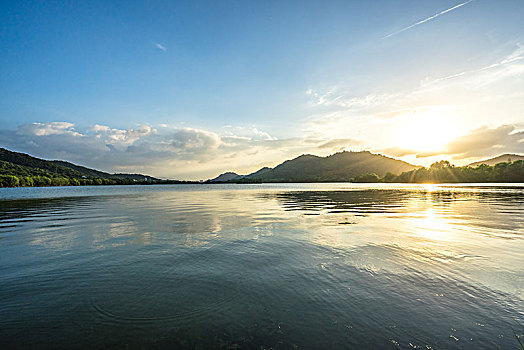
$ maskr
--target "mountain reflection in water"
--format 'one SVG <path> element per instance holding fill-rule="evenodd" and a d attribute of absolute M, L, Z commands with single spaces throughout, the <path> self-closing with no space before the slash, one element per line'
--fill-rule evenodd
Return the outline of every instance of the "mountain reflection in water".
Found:
<path fill-rule="evenodd" d="M 499 185 L 472 186 L 420 185 L 285 184 L 279 185 L 128 186 L 46 189 L 0 189 L 0 207 L 0 347 L 5 348 L 327 348 L 393 348 L 474 349 L 517 348 L 512 330 L 524 323 L 524 187 Z"/>

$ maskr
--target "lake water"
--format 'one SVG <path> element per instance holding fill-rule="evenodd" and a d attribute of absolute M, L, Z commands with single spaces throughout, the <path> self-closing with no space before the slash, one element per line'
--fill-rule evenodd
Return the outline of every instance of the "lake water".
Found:
<path fill-rule="evenodd" d="M 0 189 L 0 349 L 56 348 L 71 349 L 85 348 L 156 349 L 187 348 L 270 349 L 518 349 L 514 332 L 524 334 L 524 185 L 377 185 L 355 184 L 278 184 L 274 185 L 193 185 L 27 188 Z"/>

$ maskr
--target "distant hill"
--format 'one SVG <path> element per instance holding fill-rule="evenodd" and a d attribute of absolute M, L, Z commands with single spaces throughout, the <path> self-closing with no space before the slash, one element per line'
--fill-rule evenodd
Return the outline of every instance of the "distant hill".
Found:
<path fill-rule="evenodd" d="M 146 175 L 140 174 L 134 174 L 118 173 L 114 173 L 116 174 L 112 174 L 112 176 L 117 178 L 124 179 L 131 179 L 137 181 L 161 181 L 161 179 Z"/>
<path fill-rule="evenodd" d="M 524 160 L 524 156 L 515 154 L 503 154 L 503 155 L 485 160 L 472 163 L 467 166 L 474 167 L 475 167 L 482 164 L 490 165 L 491 166 L 504 162 L 510 163 L 519 160 Z"/>
<path fill-rule="evenodd" d="M 236 174 L 237 173 L 231 172 L 227 172 L 222 174 L 221 174 L 215 178 L 208 180 L 208 182 L 226 182 L 231 181 L 237 179 L 243 178 L 244 176 Z"/>
<path fill-rule="evenodd" d="M 221 174 L 215 178 L 207 180 L 207 182 L 227 182 L 240 181 L 243 179 L 256 178 L 269 171 L 273 169 L 268 167 L 263 167 L 257 171 L 247 175 L 240 175 L 234 172 L 226 172 Z"/>
<path fill-rule="evenodd" d="M 246 175 L 246 177 L 251 178 L 255 178 L 260 176 L 272 170 L 273 169 L 268 167 L 264 167 L 260 169 L 259 170 L 248 175 Z"/>
<path fill-rule="evenodd" d="M 388 172 L 398 174 L 418 168 L 418 167 L 396 159 L 390 158 L 385 156 L 364 151 L 365 152 L 340 152 L 327 157 L 321 157 L 313 155 L 302 155 L 294 159 L 286 161 L 274 168 L 263 168 L 256 172 L 245 176 L 234 174 L 238 177 L 231 177 L 230 180 L 223 180 L 221 181 L 244 182 L 344 182 L 361 175 L 374 173 L 382 177 Z"/>
<path fill-rule="evenodd" d="M 418 168 L 408 163 L 381 155 L 371 153 L 366 151 L 360 152 L 350 152 L 344 151 L 325 157 L 320 157 L 312 155 L 303 155 L 291 160 L 286 161 L 272 169 L 258 175 L 249 176 L 252 179 L 257 179 L 263 182 L 328 182 L 347 181 L 360 175 L 374 173 L 381 177 L 388 172 L 397 174 Z"/>
<path fill-rule="evenodd" d="M 0 187 L 33 186 L 65 185 L 120 184 L 152 182 L 161 182 L 164 181 L 150 176 L 139 174 L 112 174 L 96 170 L 73 164 L 69 162 L 56 160 L 51 161 L 38 158 L 22 153 L 10 151 L 0 147 Z"/>

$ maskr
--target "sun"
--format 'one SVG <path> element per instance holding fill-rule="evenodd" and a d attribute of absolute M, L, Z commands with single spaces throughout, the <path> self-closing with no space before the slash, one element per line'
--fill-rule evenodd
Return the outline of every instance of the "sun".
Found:
<path fill-rule="evenodd" d="M 429 108 L 419 112 L 411 113 L 400 116 L 396 119 L 394 137 L 395 146 L 420 152 L 435 152 L 444 151 L 447 144 L 460 135 L 460 131 L 458 127 L 454 122 L 454 117 L 452 113 L 440 108 Z"/>

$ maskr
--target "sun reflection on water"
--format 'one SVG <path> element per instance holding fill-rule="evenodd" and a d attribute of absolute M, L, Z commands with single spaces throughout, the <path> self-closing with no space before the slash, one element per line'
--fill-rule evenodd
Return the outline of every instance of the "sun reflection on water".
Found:
<path fill-rule="evenodd" d="M 430 183 L 429 183 L 422 184 L 422 185 L 425 191 L 430 193 L 433 192 L 437 191 L 440 188 L 438 184 Z"/>
<path fill-rule="evenodd" d="M 436 213 L 434 208 L 430 206 L 426 211 L 422 213 L 420 218 L 413 219 L 414 221 L 414 225 L 417 229 L 417 234 L 431 239 L 440 240 L 448 239 L 451 232 L 451 228 L 449 223 L 441 216 Z"/>

